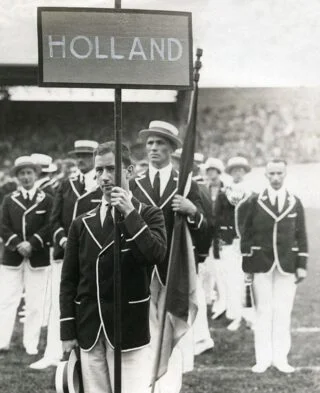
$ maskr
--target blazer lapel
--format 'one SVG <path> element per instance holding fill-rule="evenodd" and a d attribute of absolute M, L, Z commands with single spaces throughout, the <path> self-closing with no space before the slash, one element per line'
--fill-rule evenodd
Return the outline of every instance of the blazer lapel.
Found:
<path fill-rule="evenodd" d="M 277 215 L 274 208 L 271 203 L 269 198 L 267 190 L 264 190 L 259 196 L 258 200 L 258 204 L 272 217 L 276 220 L 277 219 Z"/>
<path fill-rule="evenodd" d="M 24 210 L 27 210 L 27 206 L 25 205 L 25 201 L 21 192 L 17 191 L 16 191 L 12 194 L 11 199 Z"/>
<path fill-rule="evenodd" d="M 102 249 L 103 241 L 103 236 L 101 224 L 100 219 L 100 205 L 93 210 L 93 211 L 89 212 L 86 216 L 82 218 L 82 220 L 89 234 L 100 249 Z"/>
<path fill-rule="evenodd" d="M 289 214 L 291 210 L 292 210 L 296 203 L 296 198 L 292 195 L 287 192 L 289 191 L 286 191 L 286 197 L 284 205 L 284 207 L 277 220 L 278 221 L 282 220 L 287 214 Z"/>
<path fill-rule="evenodd" d="M 75 194 L 76 194 L 77 198 L 78 198 L 83 194 L 85 186 L 84 187 L 84 183 L 80 182 L 79 177 L 78 177 L 74 179 L 70 178 L 69 181 L 72 189 Z"/>
<path fill-rule="evenodd" d="M 178 174 L 173 170 L 172 169 L 171 175 L 164 191 L 161 197 L 160 196 L 159 207 L 162 209 L 172 198 L 177 191 L 178 181 Z"/>
<path fill-rule="evenodd" d="M 152 203 L 153 206 L 157 206 L 155 202 L 154 201 L 154 195 L 153 188 L 151 184 L 149 174 L 149 170 L 148 170 L 140 177 L 135 179 L 136 183 L 139 187 L 148 200 Z"/>

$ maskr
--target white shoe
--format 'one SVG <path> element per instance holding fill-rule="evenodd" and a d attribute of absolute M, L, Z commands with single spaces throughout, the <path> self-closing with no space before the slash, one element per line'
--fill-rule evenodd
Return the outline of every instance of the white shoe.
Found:
<path fill-rule="evenodd" d="M 214 343 L 212 339 L 209 339 L 205 341 L 200 341 L 199 343 L 195 344 L 194 355 L 197 356 L 203 353 L 212 349 L 213 349 L 214 345 Z"/>
<path fill-rule="evenodd" d="M 270 366 L 270 364 L 256 364 L 256 365 L 252 367 L 251 371 L 254 373 L 264 373 Z"/>
<path fill-rule="evenodd" d="M 44 357 L 43 358 L 29 365 L 29 368 L 39 370 L 41 370 L 51 366 L 56 366 L 59 364 L 59 360 L 57 359 L 51 359 Z"/>
<path fill-rule="evenodd" d="M 227 326 L 227 329 L 230 331 L 235 331 L 239 329 L 241 322 L 241 318 L 239 318 L 234 320 Z"/>
<path fill-rule="evenodd" d="M 26 353 L 29 355 L 36 355 L 38 354 L 38 350 L 37 349 L 29 348 L 27 349 L 26 347 Z"/>
<path fill-rule="evenodd" d="M 276 364 L 273 364 L 275 368 L 277 368 L 280 372 L 287 373 L 291 373 L 295 372 L 295 368 L 290 365 L 287 363 L 278 363 L 280 364 L 274 363 Z"/>

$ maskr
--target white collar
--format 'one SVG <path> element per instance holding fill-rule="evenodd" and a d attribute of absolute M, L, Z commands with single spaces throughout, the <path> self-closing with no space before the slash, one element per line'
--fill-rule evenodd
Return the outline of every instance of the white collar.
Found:
<path fill-rule="evenodd" d="M 34 185 L 32 189 L 28 190 L 27 191 L 24 187 L 20 186 L 19 189 L 20 190 L 22 194 L 24 199 L 28 198 L 27 197 L 27 193 L 29 194 L 30 200 L 32 200 L 34 196 L 37 191 L 37 189 L 38 189 L 36 185 Z"/>
<path fill-rule="evenodd" d="M 283 209 L 287 192 L 285 187 L 283 186 L 278 190 L 273 189 L 270 185 L 267 188 L 269 199 L 272 205 L 274 205 L 276 197 L 278 197 L 279 211 L 280 211 Z"/>
<path fill-rule="evenodd" d="M 160 195 L 161 197 L 166 187 L 171 175 L 173 167 L 172 163 L 169 163 L 167 166 L 160 169 L 158 169 L 149 164 L 149 176 L 151 184 L 152 185 L 153 185 L 154 179 L 157 172 L 159 172 L 160 178 Z"/>

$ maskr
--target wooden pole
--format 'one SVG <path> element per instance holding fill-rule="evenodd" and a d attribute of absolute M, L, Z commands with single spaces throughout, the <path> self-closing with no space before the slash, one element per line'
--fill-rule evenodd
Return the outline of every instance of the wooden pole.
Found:
<path fill-rule="evenodd" d="M 114 265 L 114 342 L 115 346 L 114 351 L 114 393 L 121 393 L 122 388 L 121 383 L 122 368 L 121 363 L 122 329 L 121 312 L 121 277 L 120 256 L 121 258 L 120 244 L 121 236 L 118 224 L 119 218 L 119 212 L 115 209 L 115 224 Z M 115 174 L 116 186 L 121 187 L 122 158 L 121 156 L 122 134 L 122 92 L 121 88 L 115 88 L 114 113 L 114 137 L 116 145 L 115 166 Z M 115 9 L 121 9 L 121 0 L 115 0 Z"/>

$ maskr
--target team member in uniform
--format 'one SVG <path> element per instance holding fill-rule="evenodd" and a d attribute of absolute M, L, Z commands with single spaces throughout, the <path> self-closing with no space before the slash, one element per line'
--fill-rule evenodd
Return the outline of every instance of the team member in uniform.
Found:
<path fill-rule="evenodd" d="M 50 219 L 53 236 L 53 259 L 51 269 L 51 306 L 48 327 L 47 344 L 43 358 L 29 366 L 34 369 L 43 369 L 57 364 L 62 356 L 62 344 L 60 339 L 59 326 L 59 289 L 61 276 L 62 262 L 66 245 L 68 231 L 72 221 L 74 208 L 77 199 L 86 192 L 86 188 L 91 188 L 96 184 L 92 168 L 93 166 L 93 153 L 98 145 L 96 141 L 79 140 L 74 142 L 74 150 L 68 153 L 77 160 L 79 168 L 74 166 L 75 162 L 73 160 L 69 162 L 74 168 L 70 176 L 62 181 L 54 197 L 52 213 Z"/>
<path fill-rule="evenodd" d="M 149 285 L 154 264 L 160 264 L 164 259 L 166 252 L 166 235 L 163 214 L 159 208 L 145 205 L 134 198 L 129 190 L 129 179 L 132 175 L 133 171 L 128 148 L 122 145 L 122 187 L 115 187 L 115 142 L 108 142 L 98 146 L 95 156 L 95 169 L 98 183 L 103 193 L 102 203 L 91 212 L 81 215 L 73 221 L 69 233 L 67 247 L 63 265 L 60 295 L 61 319 L 61 337 L 65 350 L 69 351 L 79 343 L 81 350 L 81 365 L 85 392 L 104 393 L 112 393 L 114 387 L 113 379 L 114 357 L 113 351 L 114 341 L 113 318 L 114 306 L 113 277 L 114 255 L 114 208 L 122 214 L 119 225 L 122 234 L 121 247 L 122 301 L 122 393 L 147 393 L 150 381 L 149 314 L 150 292 Z"/>
<path fill-rule="evenodd" d="M 43 317 L 44 299 L 47 281 L 47 269 L 49 265 L 49 252 L 50 228 L 49 221 L 52 205 L 52 197 L 38 189 L 35 185 L 39 169 L 30 156 L 22 156 L 16 159 L 13 171 L 19 182 L 19 189 L 4 197 L 2 209 L 1 235 L 5 244 L 3 263 L 0 268 L 0 350 L 5 351 L 9 349 L 17 309 L 21 300 L 22 291 L 25 290 L 25 297 L 26 315 L 23 334 L 23 344 L 28 355 L 37 355 L 41 328 Z"/>
<path fill-rule="evenodd" d="M 146 139 L 146 148 L 149 160 L 149 167 L 146 173 L 132 180 L 130 187 L 135 197 L 142 202 L 162 209 L 164 215 L 167 233 L 167 254 L 164 263 L 156 266 L 151 285 L 151 302 L 150 317 L 152 345 L 154 355 L 160 326 L 161 315 L 164 305 L 165 286 L 174 222 L 174 216 L 175 212 L 186 215 L 193 237 L 197 231 L 205 231 L 207 226 L 206 220 L 202 211 L 199 189 L 196 183 L 192 181 L 190 191 L 186 198 L 177 194 L 178 178 L 178 172 L 172 168 L 171 155 L 181 144 L 178 129 L 170 123 L 159 121 L 152 121 L 147 129 L 140 131 L 140 136 Z M 181 351 L 176 347 L 171 357 L 167 373 L 157 383 L 160 392 L 180 392 L 182 381 L 182 364 Z"/>
<path fill-rule="evenodd" d="M 55 181 L 50 175 L 57 171 L 57 167 L 54 163 L 51 156 L 43 154 L 35 153 L 30 156 L 35 162 L 36 164 L 40 166 L 41 170 L 39 177 L 36 183 L 37 187 L 52 196 L 54 196 L 55 191 L 54 186 Z"/>
<path fill-rule="evenodd" d="M 240 201 L 246 198 L 250 194 L 244 180 L 244 176 L 251 170 L 248 161 L 243 157 L 237 156 L 229 159 L 227 164 L 226 171 L 232 178 L 231 184 L 226 185 L 223 192 L 219 192 L 216 204 L 216 211 L 215 215 L 219 233 L 219 238 L 223 245 L 220 253 L 221 263 L 225 272 L 226 284 L 226 316 L 233 321 L 228 326 L 229 330 L 234 331 L 239 328 L 243 314 L 244 282 L 243 273 L 241 267 L 241 255 L 238 235 L 236 231 L 235 210 Z"/>
<path fill-rule="evenodd" d="M 308 253 L 304 211 L 301 201 L 286 189 L 284 183 L 287 171 L 285 161 L 277 159 L 269 162 L 266 167 L 266 176 L 269 182 L 269 186 L 258 195 L 253 195 L 239 207 L 239 212 L 244 219 L 240 224 L 241 232 L 241 250 L 243 254 L 243 271 L 253 275 L 253 286 L 256 310 L 255 335 L 255 347 L 256 365 L 252 368 L 252 372 L 263 373 L 271 364 L 286 374 L 294 371 L 293 367 L 289 365 L 287 357 L 291 346 L 291 334 L 290 330 L 291 316 L 296 289 L 296 284 L 306 278 L 306 268 Z"/>

